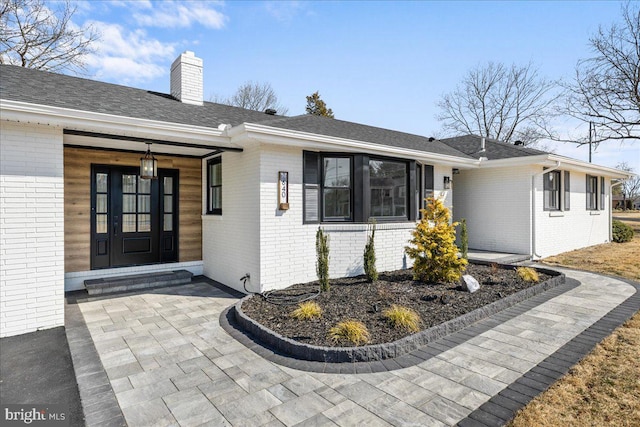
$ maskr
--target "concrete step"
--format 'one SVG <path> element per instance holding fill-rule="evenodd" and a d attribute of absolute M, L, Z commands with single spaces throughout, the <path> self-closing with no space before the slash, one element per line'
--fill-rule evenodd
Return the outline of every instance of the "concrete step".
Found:
<path fill-rule="evenodd" d="M 193 275 L 192 273 L 186 270 L 159 272 L 131 275 L 108 277 L 96 279 L 85 280 L 84 283 L 89 295 L 99 295 L 157 287 L 183 284 L 190 283 Z"/>

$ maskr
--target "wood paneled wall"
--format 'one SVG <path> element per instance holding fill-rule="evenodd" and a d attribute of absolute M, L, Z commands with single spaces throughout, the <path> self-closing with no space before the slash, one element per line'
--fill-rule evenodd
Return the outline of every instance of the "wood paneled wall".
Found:
<path fill-rule="evenodd" d="M 140 154 L 69 147 L 64 147 L 64 178 L 65 272 L 90 271 L 90 212 L 91 164 L 139 166 Z M 201 160 L 196 158 L 157 156 L 159 168 L 179 169 L 179 251 L 178 258 L 181 262 L 202 260 L 202 221 Z"/>

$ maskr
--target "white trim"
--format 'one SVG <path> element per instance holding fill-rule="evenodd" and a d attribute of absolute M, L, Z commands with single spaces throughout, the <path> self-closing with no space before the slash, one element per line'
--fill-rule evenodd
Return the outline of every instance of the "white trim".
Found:
<path fill-rule="evenodd" d="M 143 119 L 50 106 L 0 99 L 0 108 L 3 120 L 42 124 L 70 129 L 111 134 L 125 136 L 146 137 L 152 139 L 172 140 L 184 142 L 189 141 L 214 145 L 227 145 L 234 148 L 241 148 L 230 143 L 225 131 L 215 128 Z"/>
<path fill-rule="evenodd" d="M 85 289 L 84 284 L 85 280 L 100 278 L 126 275 L 179 270 L 187 270 L 191 272 L 195 275 L 203 275 L 203 260 L 199 261 L 183 262 L 174 263 L 156 264 L 139 266 L 92 270 L 86 271 L 65 273 L 65 292 Z"/>
<path fill-rule="evenodd" d="M 470 168 L 477 166 L 478 161 L 474 159 L 468 159 L 461 157 L 431 153 L 418 150 L 396 147 L 324 135 L 278 128 L 250 123 L 245 123 L 231 129 L 228 133 L 233 143 L 245 137 L 261 142 L 278 145 L 293 146 L 304 149 L 335 150 L 336 146 L 350 152 L 362 152 L 390 156 L 398 156 L 423 161 L 437 162 L 442 165 Z"/>

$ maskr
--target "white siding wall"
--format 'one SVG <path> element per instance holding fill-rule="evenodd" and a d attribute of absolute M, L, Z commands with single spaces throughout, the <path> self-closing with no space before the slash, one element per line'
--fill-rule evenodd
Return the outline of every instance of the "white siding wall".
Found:
<path fill-rule="evenodd" d="M 259 180 L 259 151 L 257 146 L 249 146 L 242 152 L 223 152 L 222 157 L 222 215 L 203 215 L 203 274 L 228 286 L 242 291 L 242 283 L 239 279 L 246 273 L 250 273 L 251 281 L 246 283 L 249 290 L 257 291 L 260 283 L 260 246 L 259 209 L 260 197 L 258 184 Z M 203 160 L 203 212 L 206 212 L 207 192 L 206 160 Z"/>
<path fill-rule="evenodd" d="M 463 170 L 453 177 L 454 183 L 453 210 L 455 222 L 466 218 L 470 249 L 475 249 L 511 253 L 530 254 L 530 199 L 531 177 L 536 171 L 534 167 L 523 166 L 519 167 Z"/>
<path fill-rule="evenodd" d="M 4 122 L 0 123 L 0 188 L 0 336 L 10 336 L 64 325 L 64 223 L 63 180 L 63 135 L 61 129 L 50 127 Z"/>
<path fill-rule="evenodd" d="M 543 211 L 543 176 L 538 176 L 536 182 L 536 256 L 545 257 L 580 248 L 607 242 L 609 240 L 610 180 L 605 178 L 605 199 L 604 204 L 605 210 L 590 211 L 586 209 L 586 173 L 571 171 L 570 176 L 571 198 L 569 211 L 557 212 Z M 600 178 L 596 173 L 592 174 L 598 177 L 598 201 L 600 198 Z M 561 172 L 561 179 L 564 186 L 564 172 Z M 564 200 L 564 190 L 561 194 L 561 199 Z M 564 207 L 564 201 L 560 204 Z M 559 170 L 563 171 L 561 166 Z"/>

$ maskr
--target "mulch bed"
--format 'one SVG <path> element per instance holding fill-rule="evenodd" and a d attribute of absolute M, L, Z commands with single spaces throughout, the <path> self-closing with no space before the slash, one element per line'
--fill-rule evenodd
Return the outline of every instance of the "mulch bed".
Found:
<path fill-rule="evenodd" d="M 327 293 L 322 293 L 313 300 L 322 307 L 323 315 L 319 320 L 298 320 L 291 317 L 291 313 L 298 305 L 275 304 L 258 295 L 243 302 L 242 309 L 245 314 L 259 323 L 285 337 L 307 344 L 332 347 L 340 346 L 347 347 L 352 345 L 346 342 L 335 343 L 327 338 L 328 330 L 338 322 L 349 319 L 359 320 L 365 324 L 370 334 L 370 344 L 390 343 L 411 334 L 407 331 L 390 327 L 381 313 L 393 304 L 409 307 L 418 312 L 422 320 L 421 326 L 423 330 L 455 318 L 536 284 L 523 281 L 513 268 L 469 264 L 465 273 L 473 276 L 482 286 L 474 293 L 468 293 L 461 284 L 426 283 L 413 280 L 411 269 L 380 273 L 378 281 L 370 284 L 364 276 L 331 280 L 331 290 Z M 319 288 L 317 283 L 296 284 L 284 290 L 273 292 L 271 296 L 279 299 L 294 300 L 295 296 L 315 292 Z M 539 272 L 540 283 L 552 277 Z"/>

